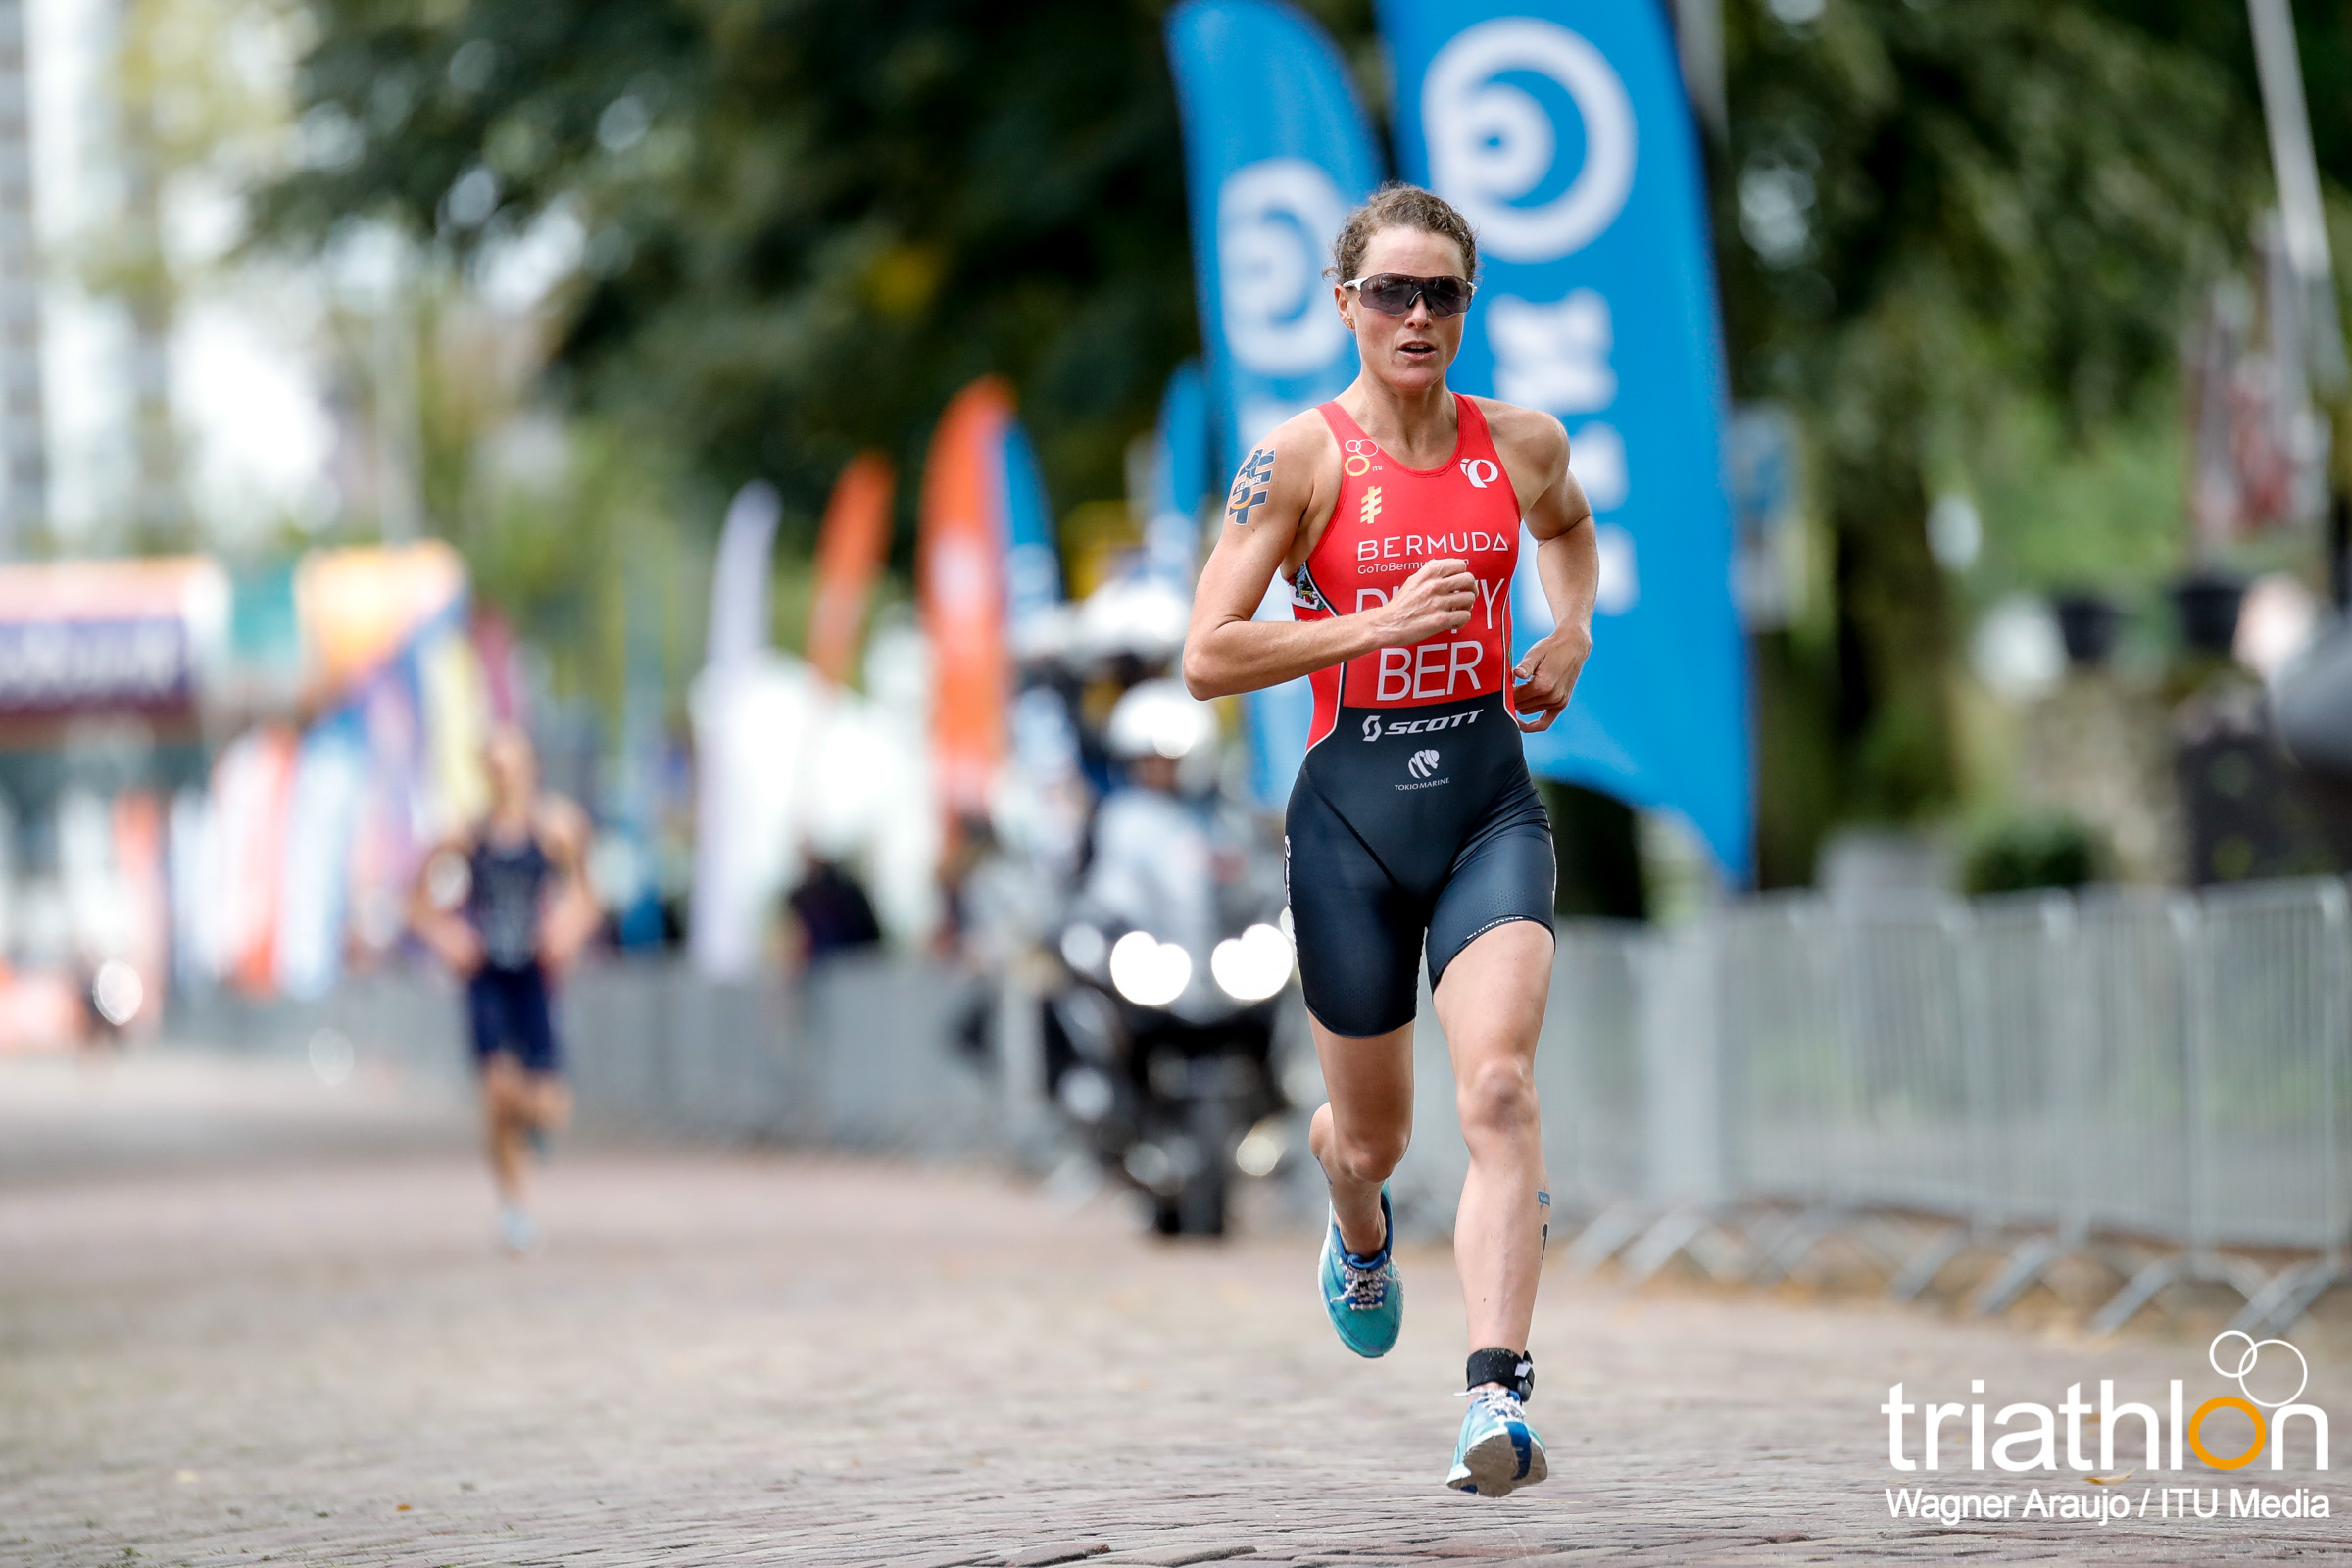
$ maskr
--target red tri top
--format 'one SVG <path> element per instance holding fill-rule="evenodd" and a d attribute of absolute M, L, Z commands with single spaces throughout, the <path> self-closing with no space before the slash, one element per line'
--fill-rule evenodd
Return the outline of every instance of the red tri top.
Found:
<path fill-rule="evenodd" d="M 1463 559 L 1475 578 L 1479 600 L 1466 626 L 1416 646 L 1383 648 L 1313 673 L 1314 716 L 1309 749 L 1334 731 L 1342 710 L 1392 709 L 1462 702 L 1499 692 L 1509 708 L 1510 588 L 1519 549 L 1521 517 L 1518 500 L 1493 443 L 1486 418 L 1471 399 L 1457 393 L 1457 444 L 1452 458 L 1435 469 L 1410 469 L 1388 454 L 1334 401 L 1318 408 L 1341 447 L 1343 478 L 1331 520 L 1292 582 L 1293 617 L 1304 621 L 1356 612 L 1386 602 L 1411 574 L 1432 559 Z"/>

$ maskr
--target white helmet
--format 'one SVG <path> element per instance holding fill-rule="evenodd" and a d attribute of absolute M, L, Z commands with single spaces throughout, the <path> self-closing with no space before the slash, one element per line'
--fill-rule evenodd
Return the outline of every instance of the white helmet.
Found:
<path fill-rule="evenodd" d="M 1193 699 L 1181 682 L 1171 679 L 1152 679 L 1136 684 L 1122 696 L 1112 710 L 1105 731 L 1109 753 L 1123 761 L 1154 756 L 1177 760 L 1206 746 L 1216 736 L 1216 717 L 1210 706 Z"/>
<path fill-rule="evenodd" d="M 1078 610 L 1074 644 L 1097 660 L 1127 653 L 1152 662 L 1172 659 L 1182 648 L 1191 612 L 1191 595 L 1171 584 L 1153 576 L 1131 574 L 1111 579 L 1092 593 Z"/>

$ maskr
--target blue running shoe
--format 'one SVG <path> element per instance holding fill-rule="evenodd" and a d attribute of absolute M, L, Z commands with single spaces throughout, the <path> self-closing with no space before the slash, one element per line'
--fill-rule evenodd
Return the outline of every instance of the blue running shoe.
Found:
<path fill-rule="evenodd" d="M 1344 1346 L 1367 1359 L 1381 1356 L 1396 1345 L 1400 1330 L 1403 1301 L 1400 1275 L 1393 1260 L 1393 1220 L 1385 1187 L 1381 1199 L 1385 1234 L 1379 1251 L 1367 1257 L 1347 1252 L 1335 1216 L 1329 1227 L 1321 1255 L 1320 1280 L 1327 1312 Z"/>
<path fill-rule="evenodd" d="M 537 1231 L 531 1216 L 520 1205 L 501 1204 L 498 1223 L 499 1240 L 502 1250 L 511 1255 L 519 1256 L 531 1250 L 537 1245 Z"/>
<path fill-rule="evenodd" d="M 1544 1481 L 1548 1473 L 1543 1441 L 1526 1419 L 1520 1399 L 1513 1391 L 1488 1386 L 1473 1393 L 1471 1409 L 1465 1414 L 1453 1465 L 1446 1483 L 1454 1490 L 1485 1496 L 1501 1496 L 1519 1487 Z"/>

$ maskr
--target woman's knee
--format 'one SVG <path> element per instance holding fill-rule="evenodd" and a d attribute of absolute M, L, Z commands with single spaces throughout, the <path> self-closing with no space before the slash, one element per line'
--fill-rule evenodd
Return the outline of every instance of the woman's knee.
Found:
<path fill-rule="evenodd" d="M 533 1076 L 527 1099 L 527 1113 L 532 1123 L 543 1130 L 560 1132 L 567 1125 L 571 1108 L 571 1098 L 562 1080 L 551 1074 Z"/>
<path fill-rule="evenodd" d="M 1517 1137 L 1533 1132 L 1539 1125 L 1537 1093 L 1530 1064 L 1513 1061 L 1495 1061 L 1479 1064 L 1457 1083 L 1457 1113 L 1466 1136 L 1474 1140 L 1484 1137 Z"/>
<path fill-rule="evenodd" d="M 1410 1126 L 1362 1128 L 1342 1128 L 1335 1123 L 1333 1131 L 1333 1157 L 1339 1173 L 1356 1181 L 1373 1182 L 1386 1180 L 1401 1160 L 1409 1144 Z"/>
<path fill-rule="evenodd" d="M 493 1054 L 484 1064 L 480 1078 L 481 1095 L 484 1107 L 493 1117 L 512 1118 L 522 1112 L 529 1101 L 529 1085 L 513 1059 L 503 1054 Z"/>

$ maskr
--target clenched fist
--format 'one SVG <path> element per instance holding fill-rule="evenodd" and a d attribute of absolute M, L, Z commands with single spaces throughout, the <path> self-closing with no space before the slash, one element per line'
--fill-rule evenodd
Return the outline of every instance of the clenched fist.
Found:
<path fill-rule="evenodd" d="M 1464 560 L 1431 560 L 1414 572 L 1374 614 L 1384 647 L 1413 646 L 1460 629 L 1468 622 L 1478 601 L 1478 586 Z"/>

